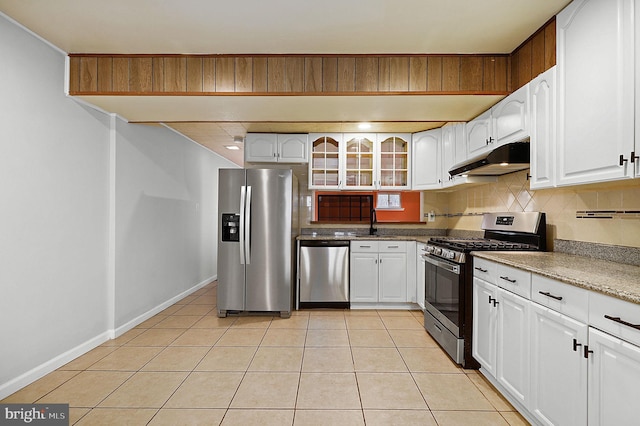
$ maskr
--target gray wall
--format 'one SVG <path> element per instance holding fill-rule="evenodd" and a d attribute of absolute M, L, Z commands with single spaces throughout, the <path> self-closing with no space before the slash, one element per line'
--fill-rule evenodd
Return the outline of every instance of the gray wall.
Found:
<path fill-rule="evenodd" d="M 64 95 L 64 55 L 0 15 L 0 205 L 0 399 L 114 336 L 125 331 L 216 275 L 216 208 L 217 168 L 234 166 L 215 154 L 165 128 L 134 125 L 82 106 Z"/>

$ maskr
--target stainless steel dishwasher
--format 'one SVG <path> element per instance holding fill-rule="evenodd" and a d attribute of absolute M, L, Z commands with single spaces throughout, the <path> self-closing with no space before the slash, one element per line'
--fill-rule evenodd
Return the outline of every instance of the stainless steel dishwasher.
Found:
<path fill-rule="evenodd" d="M 349 308 L 349 241 L 321 240 L 301 240 L 299 244 L 298 283 L 298 308 Z"/>

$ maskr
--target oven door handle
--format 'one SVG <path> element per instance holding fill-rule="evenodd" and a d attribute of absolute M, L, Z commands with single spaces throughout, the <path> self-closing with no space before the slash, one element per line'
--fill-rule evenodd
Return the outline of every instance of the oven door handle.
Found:
<path fill-rule="evenodd" d="M 460 274 L 460 267 L 459 265 L 455 265 L 448 262 L 442 261 L 437 260 L 429 256 L 423 256 L 423 257 L 425 261 L 426 262 L 443 269 L 449 272 L 451 272 L 458 275 Z"/>

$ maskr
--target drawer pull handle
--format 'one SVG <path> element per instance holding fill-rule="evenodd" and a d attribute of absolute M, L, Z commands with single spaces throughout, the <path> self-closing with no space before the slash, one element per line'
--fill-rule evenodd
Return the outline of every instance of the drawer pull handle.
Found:
<path fill-rule="evenodd" d="M 517 280 L 515 279 L 511 279 L 507 276 L 500 276 L 501 279 L 507 281 L 511 283 L 516 283 Z"/>
<path fill-rule="evenodd" d="M 539 291 L 539 293 L 545 296 L 552 298 L 556 300 L 562 300 L 563 298 L 564 297 L 558 296 L 553 295 L 548 292 L 545 292 Z"/>
<path fill-rule="evenodd" d="M 576 339 L 573 339 L 573 351 L 577 351 L 577 348 L 581 346 L 583 345 L 579 343 L 578 342 Z"/>
<path fill-rule="evenodd" d="M 480 267 L 475 267 L 474 269 L 484 273 L 488 272 L 488 270 L 486 269 L 484 269 Z"/>
<path fill-rule="evenodd" d="M 399 246 L 397 245 L 391 245 L 387 246 L 387 248 L 399 248 Z"/>
<path fill-rule="evenodd" d="M 371 248 L 371 246 L 369 245 L 361 245 L 360 248 Z"/>
<path fill-rule="evenodd" d="M 583 354 L 584 358 L 588 359 L 589 358 L 589 354 L 593 354 L 593 350 L 589 350 L 589 346 L 586 345 L 582 348 L 584 349 L 584 353 Z"/>
<path fill-rule="evenodd" d="M 613 317 L 608 315 L 604 315 L 605 318 L 610 320 L 627 326 L 635 329 L 640 330 L 640 324 L 633 324 L 623 320 L 619 317 Z"/>

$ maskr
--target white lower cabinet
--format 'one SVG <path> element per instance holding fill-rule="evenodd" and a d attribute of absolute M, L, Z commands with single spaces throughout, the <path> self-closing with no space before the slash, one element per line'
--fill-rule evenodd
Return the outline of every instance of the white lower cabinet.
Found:
<path fill-rule="evenodd" d="M 484 371 L 492 376 L 516 399 L 525 406 L 529 396 L 529 301 L 519 296 L 480 279 L 476 277 L 474 280 L 473 325 L 472 352 L 475 359 L 481 364 Z"/>
<path fill-rule="evenodd" d="M 638 424 L 638 415 L 637 398 L 639 394 L 640 378 L 640 347 L 593 328 L 589 328 L 589 350 L 594 352 L 589 357 L 588 419 L 589 426 L 627 425 Z"/>
<path fill-rule="evenodd" d="M 390 302 L 403 303 L 407 302 L 406 282 L 407 282 L 406 266 L 407 260 L 406 253 L 380 253 L 378 266 L 379 282 L 379 302 Z"/>
<path fill-rule="evenodd" d="M 378 301 L 378 256 L 377 252 L 373 254 L 371 253 L 356 253 L 352 252 L 350 258 L 350 302 L 366 302 L 373 303 Z"/>
<path fill-rule="evenodd" d="M 497 380 L 502 385 L 521 403 L 526 406 L 528 402 L 530 381 L 529 369 L 530 363 L 530 331 L 529 323 L 530 319 L 529 312 L 531 304 L 528 300 L 499 288 L 498 292 L 497 347 Z"/>
<path fill-rule="evenodd" d="M 407 243 L 403 241 L 370 241 L 351 242 L 350 269 L 350 301 L 352 305 L 360 303 L 371 304 L 394 304 L 398 306 L 409 302 L 407 291 L 407 255 L 406 251 Z"/>
<path fill-rule="evenodd" d="M 531 303 L 532 316 L 531 321 L 531 396 L 528 409 L 542 425 L 587 425 L 587 360 L 583 355 L 584 347 L 587 343 L 588 336 L 587 325 L 536 303 Z"/>
<path fill-rule="evenodd" d="M 496 373 L 496 347 L 497 325 L 497 311 L 493 305 L 493 300 L 496 300 L 497 294 L 497 286 L 474 277 L 473 290 L 473 318 L 472 341 L 472 355 L 481 365 L 485 371 L 495 377 Z"/>
<path fill-rule="evenodd" d="M 474 258 L 472 355 L 482 366 L 481 371 L 512 404 L 533 424 L 546 425 L 627 425 L 638 424 L 638 411 L 636 403 L 640 382 L 640 305 L 597 293 L 481 258 Z"/>
<path fill-rule="evenodd" d="M 416 246 L 416 301 L 419 306 L 423 311 L 425 308 L 425 261 L 423 257 L 422 257 L 425 252 L 426 245 L 422 243 L 417 243 Z"/>

